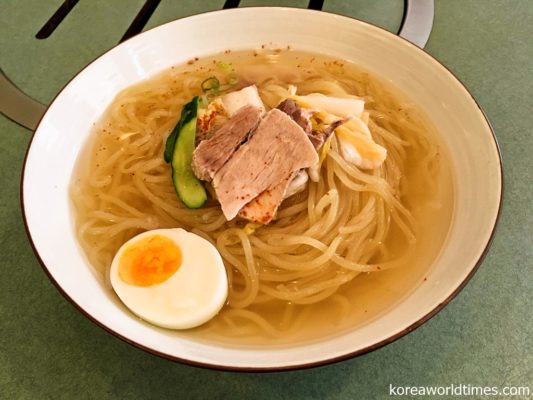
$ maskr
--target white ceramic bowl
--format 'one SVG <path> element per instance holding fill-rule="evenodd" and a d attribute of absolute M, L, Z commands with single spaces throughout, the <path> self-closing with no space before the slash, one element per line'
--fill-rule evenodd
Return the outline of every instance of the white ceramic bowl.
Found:
<path fill-rule="evenodd" d="M 401 337 L 430 318 L 454 297 L 474 273 L 486 251 L 495 227 L 501 202 L 502 172 L 498 147 L 488 122 L 473 98 L 458 80 L 436 60 L 412 44 L 388 32 L 357 20 L 316 11 L 281 8 L 244 8 L 208 13 L 171 22 L 135 37 L 110 50 L 79 73 L 54 100 L 36 130 L 26 157 L 22 186 L 22 200 L 27 231 L 42 265 L 61 292 L 88 317 L 110 332 L 139 347 L 162 356 L 194 364 L 226 369 L 257 370 L 288 369 L 322 364 L 370 351 Z M 445 147 L 456 149 L 450 154 L 454 175 L 455 207 L 449 235 L 439 256 L 431 267 L 426 282 L 383 316 L 355 330 L 316 342 L 299 345 L 271 347 L 224 347 L 173 334 L 141 322 L 125 309 L 113 294 L 104 289 L 87 264 L 75 239 L 68 190 L 74 163 L 94 123 L 99 118 L 118 91 L 173 65 L 228 49 L 251 49 L 270 42 L 300 50 L 319 53 L 351 61 L 386 79 L 417 102 L 440 133 Z"/>

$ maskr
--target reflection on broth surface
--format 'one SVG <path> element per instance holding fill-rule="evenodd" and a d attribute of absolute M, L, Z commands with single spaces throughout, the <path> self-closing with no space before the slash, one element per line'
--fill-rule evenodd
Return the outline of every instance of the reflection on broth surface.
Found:
<path fill-rule="evenodd" d="M 215 244 L 223 258 L 229 281 L 229 299 L 220 313 L 206 324 L 187 332 L 213 340 L 253 343 L 285 343 L 318 338 L 366 323 L 380 315 L 420 284 L 443 243 L 451 220 L 453 197 L 450 172 L 437 136 L 413 102 L 377 77 L 347 62 L 295 51 L 263 49 L 259 51 L 230 52 L 175 67 L 120 93 L 109 107 L 82 152 L 73 178 L 71 191 L 79 241 L 91 264 L 108 280 L 108 269 L 118 248 L 136 234 L 151 229 L 180 227 L 204 237 Z M 182 107 L 195 96 L 200 96 L 204 108 L 218 96 L 238 90 L 254 84 L 267 110 L 274 108 L 285 99 L 292 98 L 311 113 L 317 111 L 315 100 L 305 95 L 317 93 L 336 98 L 364 100 L 364 111 L 360 117 L 364 127 L 352 137 L 359 119 L 343 117 L 342 123 L 317 149 L 321 164 L 314 179 L 311 170 L 304 190 L 283 200 L 273 222 L 263 225 L 238 217 L 227 222 L 210 184 L 205 184 L 210 196 L 202 208 L 188 209 L 177 196 L 172 181 L 170 165 L 163 161 L 165 141 L 179 119 Z M 220 86 L 216 92 L 202 93 L 202 83 L 214 76 Z M 328 117 L 323 111 L 310 122 L 319 130 Z M 358 150 L 359 160 L 351 159 L 350 145 Z M 373 150 L 386 148 L 386 155 Z M 370 129 L 371 135 L 364 136 L 364 129 Z"/>

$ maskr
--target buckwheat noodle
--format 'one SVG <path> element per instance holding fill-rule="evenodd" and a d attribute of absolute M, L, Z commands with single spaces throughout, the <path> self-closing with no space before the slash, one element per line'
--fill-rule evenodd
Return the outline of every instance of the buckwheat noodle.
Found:
<path fill-rule="evenodd" d="M 75 207 L 77 236 L 90 262 L 105 278 L 115 252 L 127 240 L 141 231 L 159 228 L 181 227 L 202 236 L 216 245 L 225 262 L 230 284 L 228 303 L 217 317 L 207 324 L 207 329 L 226 330 L 225 335 L 242 336 L 253 334 L 278 337 L 289 331 L 296 331 L 312 313 L 312 305 L 329 298 L 331 310 L 341 320 L 347 316 L 353 304 L 337 290 L 361 274 L 399 266 L 407 260 L 416 243 L 416 224 L 404 199 L 410 185 L 405 179 L 407 158 L 414 152 L 425 155 L 417 166 L 425 174 L 424 183 L 430 191 L 438 167 L 436 147 L 426 137 L 424 123 L 408 110 L 409 106 L 398 102 L 379 81 L 362 72 L 356 75 L 345 74 L 330 65 L 321 65 L 297 72 L 292 71 L 290 76 L 248 76 L 244 65 L 240 76 L 243 81 L 254 80 L 267 107 L 274 107 L 288 95 L 288 84 L 296 84 L 299 94 L 317 92 L 341 97 L 355 94 L 364 98 L 370 115 L 369 126 L 375 141 L 385 147 L 388 153 L 385 163 L 375 170 L 362 170 L 343 160 L 334 136 L 330 150 L 323 162 L 320 182 L 309 182 L 307 189 L 283 202 L 276 221 L 267 226 L 258 227 L 241 220 L 226 221 L 217 203 L 213 201 L 201 209 L 186 209 L 178 199 L 172 185 L 170 169 L 162 157 L 164 141 L 179 117 L 182 105 L 200 93 L 201 82 L 213 73 L 205 68 L 184 73 L 174 69 L 123 91 L 118 95 L 95 130 L 93 140 L 86 147 L 71 189 L 71 196 Z M 273 303 L 279 307 L 276 316 L 263 315 L 255 308 Z M 389 246 L 393 230 L 395 242 L 401 242 L 402 253 L 390 254 Z"/>

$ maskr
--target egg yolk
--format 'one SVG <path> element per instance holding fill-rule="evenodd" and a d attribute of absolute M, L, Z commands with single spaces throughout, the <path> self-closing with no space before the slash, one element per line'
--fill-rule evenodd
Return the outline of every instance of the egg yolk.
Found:
<path fill-rule="evenodd" d="M 165 281 L 175 273 L 181 265 L 182 257 L 180 248 L 171 240 L 165 237 L 158 235 L 154 235 L 140 240 L 128 247 L 121 256 L 119 263 L 118 270 L 120 278 L 126 283 L 137 286 L 149 286 L 161 283 Z"/>

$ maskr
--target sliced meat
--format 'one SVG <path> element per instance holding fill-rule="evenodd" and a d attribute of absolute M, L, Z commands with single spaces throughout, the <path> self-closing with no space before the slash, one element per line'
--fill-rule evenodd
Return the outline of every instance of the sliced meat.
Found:
<path fill-rule="evenodd" d="M 315 148 L 319 149 L 336 128 L 344 123 L 347 120 L 338 120 L 320 129 L 313 129 L 310 119 L 314 111 L 302 109 L 294 99 L 286 99 L 276 107 L 288 115 L 305 131 Z"/>
<path fill-rule="evenodd" d="M 244 106 L 240 110 L 215 132 L 211 138 L 203 141 L 199 144 L 193 153 L 192 167 L 195 174 L 199 179 L 206 180 L 211 180 L 216 173 L 230 158 L 238 147 L 246 140 L 250 132 L 258 126 L 262 110 L 253 106 Z"/>
<path fill-rule="evenodd" d="M 288 115 L 309 135 L 312 131 L 312 125 L 310 119 L 312 112 L 306 112 L 292 99 L 288 98 L 280 103 L 277 108 L 282 111 Z"/>
<path fill-rule="evenodd" d="M 325 137 L 322 135 L 308 135 L 309 139 L 315 148 L 318 149 L 323 145 L 325 141 Z"/>
<path fill-rule="evenodd" d="M 248 220 L 262 224 L 268 224 L 275 217 L 278 207 L 284 199 L 289 185 L 293 179 L 297 172 L 293 172 L 279 183 L 270 189 L 264 191 L 243 207 L 239 212 L 239 216 Z"/>
<path fill-rule="evenodd" d="M 196 139 L 198 143 L 211 137 L 213 132 L 217 130 L 224 123 L 231 117 L 232 117 L 242 108 L 246 106 L 253 106 L 261 109 L 263 115 L 265 111 L 265 107 L 260 97 L 256 85 L 249 85 L 244 87 L 241 85 L 239 90 L 235 90 L 212 100 L 207 107 L 198 111 Z"/>
<path fill-rule="evenodd" d="M 240 146 L 226 163 L 213 177 L 213 185 L 227 221 L 233 219 L 242 207 L 264 191 L 273 188 L 289 176 L 292 172 L 312 166 L 318 162 L 318 154 L 300 126 L 293 121 L 288 115 L 275 108 L 267 113 L 253 134 L 246 143 Z"/>
<path fill-rule="evenodd" d="M 311 141 L 316 149 L 319 149 L 325 142 L 337 127 L 338 127 L 346 122 L 346 120 L 337 120 L 328 125 L 327 125 L 320 129 L 313 130 L 308 136 Z"/>
<path fill-rule="evenodd" d="M 270 223 L 275 216 L 279 207 L 283 201 L 285 199 L 304 190 L 308 180 L 308 174 L 303 170 L 292 172 L 289 176 L 274 187 L 263 192 L 247 204 L 240 210 L 239 215 L 241 217 L 257 223 L 264 224 Z"/>

